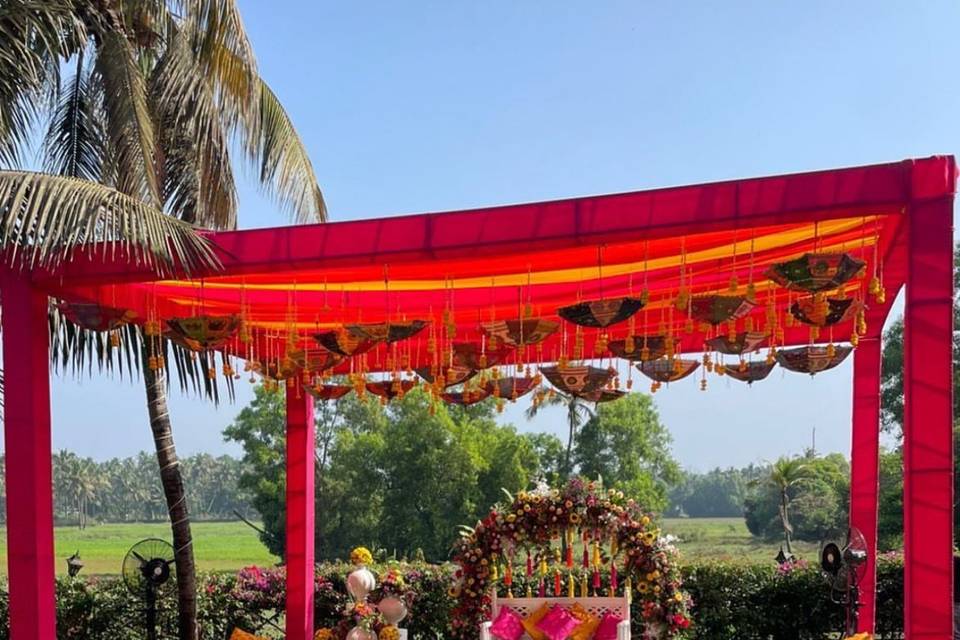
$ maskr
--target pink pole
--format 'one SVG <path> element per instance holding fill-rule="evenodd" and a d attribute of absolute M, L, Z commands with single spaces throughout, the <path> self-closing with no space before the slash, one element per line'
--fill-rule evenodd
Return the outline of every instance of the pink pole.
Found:
<path fill-rule="evenodd" d="M 295 387 L 288 387 L 286 397 L 287 440 L 286 461 L 286 587 L 286 640 L 313 640 L 314 555 L 315 505 L 314 499 L 315 443 L 313 397 Z"/>
<path fill-rule="evenodd" d="M 860 585 L 861 603 L 858 632 L 873 632 L 875 621 L 877 534 L 879 479 L 879 442 L 881 341 L 879 337 L 862 338 L 854 354 L 853 407 L 851 459 L 850 524 L 862 532 L 867 541 L 868 555 L 866 573 Z"/>
<path fill-rule="evenodd" d="M 953 585 L 952 544 L 953 502 L 952 379 L 953 278 L 952 223 L 953 203 L 950 197 L 917 202 L 908 211 L 909 243 L 904 339 L 904 485 L 905 629 L 907 639 L 951 639 L 953 631 L 952 595 Z"/>
<path fill-rule="evenodd" d="M 32 289 L 28 282 L 6 273 L 2 281 L 2 306 L 3 352 L 5 369 L 4 410 L 5 474 L 7 496 L 8 556 L 10 632 L 12 640 L 56 640 L 54 545 L 53 526 L 50 400 L 49 393 L 49 346 L 46 295 Z"/>

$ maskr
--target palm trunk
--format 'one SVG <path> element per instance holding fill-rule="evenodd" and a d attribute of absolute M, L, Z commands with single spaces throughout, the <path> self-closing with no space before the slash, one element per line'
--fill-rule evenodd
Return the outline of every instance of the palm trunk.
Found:
<path fill-rule="evenodd" d="M 189 517 L 184 487 L 174 443 L 166 398 L 166 388 L 162 376 L 144 366 L 144 380 L 151 428 L 153 435 L 162 484 L 170 518 L 175 556 L 178 602 L 178 636 L 180 640 L 198 640 L 197 617 L 196 582 L 195 566 Z M 148 361 L 145 354 L 144 362 Z"/>
<path fill-rule="evenodd" d="M 792 555 L 791 534 L 791 527 L 789 523 L 787 510 L 788 506 L 788 496 L 785 490 L 781 495 L 781 507 L 782 521 L 785 535 L 786 549 L 787 553 Z"/>

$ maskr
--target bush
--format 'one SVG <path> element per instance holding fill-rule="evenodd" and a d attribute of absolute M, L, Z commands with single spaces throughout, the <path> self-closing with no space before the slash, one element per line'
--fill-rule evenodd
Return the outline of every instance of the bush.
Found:
<path fill-rule="evenodd" d="M 684 587 L 694 598 L 692 635 L 697 639 L 724 640 L 742 639 L 821 640 L 835 636 L 842 623 L 843 609 L 829 602 L 829 587 L 816 568 L 800 565 L 788 571 L 767 565 L 704 564 L 683 567 Z M 251 631 L 268 631 L 273 623 L 282 626 L 283 569 L 248 568 L 236 574 L 207 574 L 199 577 L 199 616 L 204 640 L 225 640 L 235 625 Z M 112 640 L 140 640 L 143 636 L 142 602 L 131 595 L 119 579 L 67 578 L 58 581 L 58 640 L 105 638 Z M 450 565 L 402 564 L 402 569 L 410 595 L 410 616 L 402 623 L 410 630 L 410 637 L 418 640 L 446 638 L 453 602 L 448 592 L 454 568 Z M 903 638 L 903 565 L 898 557 L 882 556 L 878 565 L 877 634 L 885 640 Z M 315 599 L 316 625 L 332 627 L 342 620 L 340 612 L 347 599 L 344 581 L 352 566 L 341 564 L 318 566 Z M 175 601 L 171 593 L 160 601 L 161 637 L 176 637 Z M 0 597 L 0 640 L 9 639 L 7 600 Z M 633 611 L 633 620 L 640 622 L 640 612 Z"/>

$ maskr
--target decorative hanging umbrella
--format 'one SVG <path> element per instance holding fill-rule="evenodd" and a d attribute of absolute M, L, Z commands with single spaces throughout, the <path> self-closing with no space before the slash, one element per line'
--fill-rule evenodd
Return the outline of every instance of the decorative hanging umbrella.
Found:
<path fill-rule="evenodd" d="M 324 385 L 304 385 L 304 389 L 317 399 L 325 401 L 336 400 L 344 396 L 352 390 L 353 386 L 345 385 L 326 384 Z"/>
<path fill-rule="evenodd" d="M 756 305 L 743 296 L 733 295 L 705 295 L 693 297 L 690 303 L 690 316 L 698 321 L 714 325 L 741 318 L 749 314 Z"/>
<path fill-rule="evenodd" d="M 370 324 L 356 324 L 346 325 L 346 329 L 352 334 L 363 339 L 392 343 L 412 337 L 428 326 L 429 322 L 421 320 L 414 320 L 409 322 L 397 322 Z"/>
<path fill-rule="evenodd" d="M 561 317 L 575 324 L 588 327 L 606 327 L 624 321 L 633 315 L 645 305 L 639 298 L 626 297 L 587 301 L 559 308 L 558 313 Z"/>
<path fill-rule="evenodd" d="M 698 367 L 700 363 L 696 360 L 682 359 L 660 359 L 653 361 L 643 362 L 635 366 L 639 371 L 649 378 L 657 382 L 675 382 L 688 376 L 694 372 Z"/>
<path fill-rule="evenodd" d="M 476 343 L 462 342 L 452 344 L 453 365 L 469 369 L 483 369 L 499 365 L 503 362 L 514 352 L 512 348 L 506 346 L 495 349 L 484 349 Z"/>
<path fill-rule="evenodd" d="M 765 379 L 775 367 L 775 362 L 768 363 L 765 361 L 754 361 L 745 364 L 743 371 L 737 366 L 729 366 L 724 369 L 724 373 L 732 379 L 751 384 L 756 381 Z"/>
<path fill-rule="evenodd" d="M 383 380 L 385 381 L 366 382 L 366 390 L 376 395 L 390 400 L 413 389 L 416 383 L 412 380 Z"/>
<path fill-rule="evenodd" d="M 495 338 L 500 344 L 512 347 L 523 345 L 532 345 L 541 342 L 557 331 L 559 327 L 559 322 L 536 318 L 519 320 L 498 320 L 481 324 L 481 330 L 491 338 Z"/>
<path fill-rule="evenodd" d="M 136 314 L 132 311 L 103 306 L 95 303 L 64 302 L 57 303 L 57 308 L 73 323 L 87 330 L 102 332 L 115 330 L 136 318 Z"/>
<path fill-rule="evenodd" d="M 363 354 L 375 347 L 382 341 L 359 336 L 344 327 L 343 329 L 327 331 L 313 335 L 314 340 L 322 347 L 332 353 L 346 357 Z"/>
<path fill-rule="evenodd" d="M 203 315 L 183 318 L 171 318 L 166 321 L 167 329 L 167 337 L 187 348 L 196 351 L 206 351 L 220 348 L 234 338 L 240 326 L 240 319 L 237 315 L 221 316 L 208 316 Z"/>
<path fill-rule="evenodd" d="M 739 332 L 732 341 L 728 335 L 719 335 L 713 338 L 706 340 L 708 350 L 730 355 L 740 355 L 754 351 L 760 347 L 766 339 L 767 335 L 762 332 Z"/>
<path fill-rule="evenodd" d="M 582 396 L 604 388 L 616 374 L 616 370 L 611 368 L 606 369 L 589 366 L 567 366 L 562 368 L 558 366 L 540 367 L 540 371 L 558 390 L 569 395 Z"/>
<path fill-rule="evenodd" d="M 830 347 L 810 346 L 777 351 L 776 358 L 780 365 L 789 370 L 813 375 L 819 372 L 834 368 L 846 359 L 852 351 L 852 347 L 836 346 Z"/>
<path fill-rule="evenodd" d="M 307 353 L 302 350 L 292 350 L 278 360 L 268 361 L 262 368 L 262 372 L 267 377 L 279 381 L 283 381 L 297 376 L 304 370 L 314 373 L 319 373 L 340 364 L 345 358 L 337 354 L 319 350 L 311 351 Z"/>
<path fill-rule="evenodd" d="M 486 389 L 466 389 L 462 391 L 452 392 L 445 392 L 439 395 L 444 401 L 450 404 L 454 404 L 464 406 L 469 406 L 485 400 L 488 396 Z"/>
<path fill-rule="evenodd" d="M 495 397 L 513 400 L 526 394 L 539 385 L 541 381 L 539 376 L 527 377 L 510 376 L 500 378 L 496 380 L 490 380 L 486 383 L 485 390 L 487 394 Z"/>
<path fill-rule="evenodd" d="M 807 253 L 799 258 L 770 266 L 765 273 L 766 277 L 780 285 L 792 290 L 815 292 L 837 288 L 855 277 L 864 267 L 866 263 L 846 253 Z"/>
<path fill-rule="evenodd" d="M 479 372 L 475 369 L 470 369 L 458 366 L 454 366 L 445 369 L 441 368 L 444 378 L 444 386 L 447 387 L 463 383 L 475 376 Z M 430 367 L 422 367 L 415 370 L 418 375 L 426 381 L 431 383 L 435 382 L 437 376 L 434 375 L 434 368 Z"/>
<path fill-rule="evenodd" d="M 806 324 L 822 327 L 833 325 L 849 320 L 859 308 L 860 304 L 852 298 L 843 299 L 835 298 L 820 299 L 815 296 L 795 301 L 790 308 L 791 314 L 798 320 Z"/>
<path fill-rule="evenodd" d="M 597 403 L 602 403 L 614 401 L 619 399 L 626 395 L 626 392 L 620 390 L 606 389 L 602 389 L 580 396 L 585 400 Z"/>
<path fill-rule="evenodd" d="M 662 335 L 647 336 L 639 335 L 634 335 L 632 338 L 632 350 L 627 351 L 627 339 L 617 340 L 611 340 L 608 344 L 608 348 L 615 356 L 632 361 L 651 360 L 655 360 L 662 357 L 666 354 L 666 337 Z M 648 352 L 643 352 L 645 346 Z"/>

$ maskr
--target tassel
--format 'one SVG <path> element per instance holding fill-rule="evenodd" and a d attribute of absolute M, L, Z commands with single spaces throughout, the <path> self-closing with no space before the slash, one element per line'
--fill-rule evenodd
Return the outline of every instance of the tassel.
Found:
<path fill-rule="evenodd" d="M 546 598 L 546 592 L 545 581 L 541 578 L 538 585 L 538 598 Z"/>
<path fill-rule="evenodd" d="M 528 598 L 532 598 L 533 596 L 532 589 L 530 583 L 528 583 L 526 589 L 526 597 Z"/>
<path fill-rule="evenodd" d="M 568 540 L 566 552 L 565 564 L 567 568 L 572 568 L 574 565 L 573 554 L 573 550 L 572 546 Z"/>
<path fill-rule="evenodd" d="M 615 563 L 611 562 L 610 573 L 610 597 L 614 597 L 618 587 L 618 579 L 616 565 Z"/>
<path fill-rule="evenodd" d="M 601 578 L 600 573 L 598 569 L 594 569 L 593 576 L 593 590 L 595 594 L 599 593 L 601 586 Z"/>
<path fill-rule="evenodd" d="M 589 554 L 587 546 L 585 545 L 583 550 L 583 554 L 582 567 L 585 569 L 589 567 Z"/>
<path fill-rule="evenodd" d="M 559 570 L 556 570 L 554 578 L 554 593 L 555 597 L 560 597 L 562 594 L 562 579 L 561 574 Z"/>
<path fill-rule="evenodd" d="M 576 597 L 575 594 L 575 581 L 572 573 L 570 573 L 568 577 L 568 590 L 567 597 L 572 599 Z"/>
<path fill-rule="evenodd" d="M 512 567 L 508 560 L 508 564 L 505 566 L 504 577 L 503 582 L 508 588 L 512 586 L 513 581 L 512 577 Z"/>
<path fill-rule="evenodd" d="M 581 575 L 580 588 L 580 597 L 584 598 L 588 597 L 588 588 L 587 577 L 585 573 Z"/>

